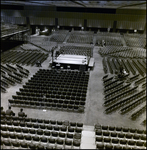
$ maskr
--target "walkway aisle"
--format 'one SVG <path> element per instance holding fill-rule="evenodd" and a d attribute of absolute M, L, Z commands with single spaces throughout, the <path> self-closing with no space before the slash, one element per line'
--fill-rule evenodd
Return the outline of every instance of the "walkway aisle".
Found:
<path fill-rule="evenodd" d="M 94 126 L 88 126 L 84 125 L 83 128 L 81 140 L 81 147 L 79 148 L 84 149 L 96 149 L 95 138 Z"/>

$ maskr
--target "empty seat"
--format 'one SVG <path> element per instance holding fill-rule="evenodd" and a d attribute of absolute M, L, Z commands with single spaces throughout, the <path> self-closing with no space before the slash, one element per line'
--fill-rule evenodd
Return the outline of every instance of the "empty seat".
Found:
<path fill-rule="evenodd" d="M 103 140 L 103 138 L 101 137 L 96 137 L 96 141 L 98 142 L 102 142 Z"/>
<path fill-rule="evenodd" d="M 143 146 L 144 144 L 145 143 L 141 141 L 137 141 L 136 144 L 138 146 Z"/>
<path fill-rule="evenodd" d="M 58 132 L 52 131 L 52 136 L 57 137 L 58 137 Z"/>
<path fill-rule="evenodd" d="M 109 132 L 105 131 L 103 131 L 103 135 L 105 136 L 109 136 Z"/>
<path fill-rule="evenodd" d="M 120 144 L 124 144 L 124 146 L 127 142 L 127 140 L 123 139 L 121 139 L 120 142 Z"/>
<path fill-rule="evenodd" d="M 42 150 L 46 148 L 42 145 L 40 144 L 39 144 L 38 146 L 37 144 L 37 149 Z"/>
<path fill-rule="evenodd" d="M 70 127 L 68 127 L 68 132 L 74 132 L 74 128 Z"/>
<path fill-rule="evenodd" d="M 79 147 L 80 145 L 80 141 L 77 140 L 73 140 L 73 146 Z"/>
<path fill-rule="evenodd" d="M 20 144 L 22 148 L 28 148 L 28 146 L 26 142 L 21 142 Z"/>
<path fill-rule="evenodd" d="M 83 123 L 78 123 L 77 121 L 77 127 L 83 127 Z"/>
<path fill-rule="evenodd" d="M 59 132 L 59 137 L 65 138 L 65 133 L 61 132 Z"/>
<path fill-rule="evenodd" d="M 128 145 L 135 145 L 136 142 L 131 140 L 129 140 L 128 143 Z"/>
<path fill-rule="evenodd" d="M 123 138 L 125 137 L 125 134 L 121 133 L 118 133 L 118 137 Z"/>
<path fill-rule="evenodd" d="M 141 140 L 146 140 L 146 135 L 142 135 L 140 136 Z"/>
<path fill-rule="evenodd" d="M 52 144 L 56 142 L 54 138 L 49 138 L 49 143 L 53 143 Z"/>
<path fill-rule="evenodd" d="M 32 143 L 29 143 L 28 146 L 30 149 L 35 149 L 36 147 L 36 145 Z"/>
<path fill-rule="evenodd" d="M 69 133 L 67 133 L 67 138 L 73 138 L 73 134 Z"/>
<path fill-rule="evenodd" d="M 30 131 L 26 128 L 23 128 L 22 131 L 24 133 L 28 133 Z"/>
<path fill-rule="evenodd" d="M 40 139 L 40 137 L 35 135 L 35 136 L 32 137 L 33 140 L 38 142 Z"/>
<path fill-rule="evenodd" d="M 130 128 L 130 132 L 133 133 L 137 132 L 136 131 L 136 129 L 132 128 Z"/>
<path fill-rule="evenodd" d="M 102 125 L 102 129 L 105 130 L 109 129 L 108 128 L 108 126 L 106 126 Z"/>
<path fill-rule="evenodd" d="M 97 146 L 98 149 L 104 149 L 104 144 L 100 143 L 98 143 Z"/>
<path fill-rule="evenodd" d="M 111 140 L 111 138 L 105 137 L 104 140 L 104 142 L 110 142 Z"/>
<path fill-rule="evenodd" d="M 135 139 L 139 139 L 140 137 L 141 136 L 136 134 L 132 137 Z"/>
<path fill-rule="evenodd" d="M 21 144 L 17 141 L 12 141 L 11 144 L 15 147 L 19 147 L 20 145 Z"/>
<path fill-rule="evenodd" d="M 44 131 L 44 135 L 49 136 L 50 136 L 50 131 L 46 130 Z"/>
<path fill-rule="evenodd" d="M 33 124 L 34 129 L 35 128 L 39 128 L 39 125 L 35 123 L 36 124 Z"/>
<path fill-rule="evenodd" d="M 129 133 L 127 135 L 126 133 L 126 138 L 131 139 L 133 135 Z"/>
<path fill-rule="evenodd" d="M 128 132 L 129 130 L 129 128 L 125 127 L 122 128 L 123 132 Z"/>
<path fill-rule="evenodd" d="M 47 138 L 46 137 L 42 137 L 39 139 L 43 142 L 47 142 Z"/>
<path fill-rule="evenodd" d="M 54 126 L 54 130 L 59 131 L 60 130 L 59 126 Z"/>
<path fill-rule="evenodd" d="M 122 127 L 116 127 L 116 131 L 121 131 L 122 129 Z"/>
<path fill-rule="evenodd" d="M 64 143 L 62 139 L 57 139 L 56 143 L 57 141 L 57 144 L 62 145 L 64 144 L 62 143 Z"/>
<path fill-rule="evenodd" d="M 117 135 L 117 133 L 115 132 L 111 132 L 111 136 L 114 137 L 118 136 Z"/>
<path fill-rule="evenodd" d="M 38 136 L 39 135 L 43 135 L 43 130 L 39 129 L 37 131 Z"/>
<path fill-rule="evenodd" d="M 114 146 L 110 144 L 106 144 L 105 147 L 105 149 L 112 149 L 113 147 Z"/>
<path fill-rule="evenodd" d="M 119 149 L 117 150 L 122 149 L 122 146 L 118 145 L 117 145 L 116 146 L 115 144 L 114 149 Z"/>
<path fill-rule="evenodd" d="M 101 130 L 97 130 L 96 133 L 96 135 L 102 135 L 102 131 Z"/>
<path fill-rule="evenodd" d="M 25 138 L 26 140 L 31 141 L 32 137 L 30 135 L 26 135 Z"/>
<path fill-rule="evenodd" d="M 31 134 L 35 134 L 36 132 L 36 130 L 32 129 L 29 130 Z"/>
<path fill-rule="evenodd" d="M 112 131 L 116 130 L 115 129 L 115 127 L 113 126 L 109 126 L 109 130 Z"/>
<path fill-rule="evenodd" d="M 117 144 L 119 141 L 119 139 L 115 138 L 113 140 L 112 138 L 112 143 L 113 143 Z"/>
<path fill-rule="evenodd" d="M 66 131 L 67 129 L 67 127 L 65 126 L 63 126 L 59 129 L 62 131 Z"/>

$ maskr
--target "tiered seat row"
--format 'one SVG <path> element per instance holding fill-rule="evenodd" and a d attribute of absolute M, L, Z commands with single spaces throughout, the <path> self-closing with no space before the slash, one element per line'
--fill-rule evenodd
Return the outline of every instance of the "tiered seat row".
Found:
<path fill-rule="evenodd" d="M 46 108 L 64 110 L 80 112 L 83 112 L 86 99 L 87 87 L 88 86 L 89 74 L 85 73 L 81 73 L 77 71 L 64 71 L 58 72 L 55 70 L 50 70 L 40 69 L 23 87 L 24 88 L 20 88 L 20 92 L 16 92 L 17 96 L 14 95 L 12 96 L 14 100 L 9 100 L 10 104 L 12 104 L 15 106 L 24 106 L 36 108 L 43 107 L 41 108 Z"/>
<path fill-rule="evenodd" d="M 136 100 L 130 104 L 126 106 L 120 110 L 121 114 L 123 114 L 133 109 L 139 105 L 146 101 L 146 96 L 142 96 L 144 97 L 141 97 Z"/>
<path fill-rule="evenodd" d="M 105 46 L 107 47 L 100 48 L 98 52 L 102 55 L 109 55 L 113 53 L 115 54 L 117 52 L 127 51 L 128 52 L 133 49 L 129 47 L 112 46 Z"/>
<path fill-rule="evenodd" d="M 25 30 L 28 28 L 25 27 L 14 25 L 9 24 L 9 28 L 7 25 L 7 28 L 2 28 L 1 35 L 2 36 L 12 34 L 16 32 L 23 31 L 21 30 Z"/>
<path fill-rule="evenodd" d="M 89 47 L 77 46 L 64 46 L 60 48 L 59 53 L 62 54 L 67 54 L 78 55 L 82 55 L 92 57 L 93 53 L 93 47 Z"/>
<path fill-rule="evenodd" d="M 51 36 L 50 41 L 55 42 L 64 42 L 65 39 L 67 35 L 67 33 L 61 33 L 59 34 L 55 33 Z"/>
<path fill-rule="evenodd" d="M 89 33 L 84 33 L 78 32 L 80 33 L 74 32 L 76 33 L 72 32 L 71 33 L 67 41 L 67 43 L 82 43 L 89 44 L 93 43 L 93 34 Z"/>
<path fill-rule="evenodd" d="M 24 118 L 13 116 L 1 116 L 1 148 L 4 149 L 16 149 L 14 148 L 21 149 L 28 149 L 26 148 L 37 149 L 68 149 L 66 148 L 73 149 L 80 148 L 81 140 L 81 133 L 83 129 L 83 123 L 75 122 L 64 121 L 52 120 L 46 120 L 34 118 Z"/>
<path fill-rule="evenodd" d="M 8 52 L 4 53 L 3 52 L 1 58 L 2 63 L 11 63 L 16 64 L 16 63 L 24 65 L 32 65 L 32 66 L 36 64 L 37 61 L 40 61 L 41 63 L 47 59 L 48 55 L 48 54 L 33 52 L 34 51 L 30 52 L 19 52 L 9 51 L 9 54 Z"/>
<path fill-rule="evenodd" d="M 96 124 L 94 130 L 95 128 L 95 138 L 96 148 L 99 149 L 145 149 L 146 147 L 146 130 L 142 130 L 133 128 L 122 127 L 116 126 L 111 126 Z"/>
<path fill-rule="evenodd" d="M 109 54 L 111 56 L 118 57 L 120 57 L 127 58 L 125 57 L 130 58 L 139 58 L 137 59 L 142 58 L 146 58 L 146 50 L 144 49 L 139 48 L 137 49 L 133 49 L 129 51 L 118 52 Z"/>
<path fill-rule="evenodd" d="M 13 65 L 6 64 L 6 67 L 2 65 L 1 66 L 1 70 L 3 73 L 1 75 L 2 79 L 1 82 L 1 86 L 2 92 L 6 92 L 6 89 L 4 89 L 9 87 L 9 85 L 15 85 L 15 83 L 21 83 L 23 79 L 23 77 L 28 77 L 29 71 L 26 69 L 22 69 L 25 71 L 20 70 L 20 67 L 19 69 L 12 66 Z"/>
<path fill-rule="evenodd" d="M 102 41 L 104 40 L 106 44 L 106 46 L 112 46 L 110 45 L 117 46 L 123 46 L 123 44 L 121 40 L 121 37 L 105 36 L 100 36 L 99 34 L 96 38 L 96 45 L 101 46 L 102 46 Z"/>
<path fill-rule="evenodd" d="M 126 42 L 127 45 L 133 47 L 143 47 L 144 49 L 146 42 L 146 38 L 145 38 L 142 36 L 138 34 L 138 35 L 124 34 L 124 38 Z"/>
<path fill-rule="evenodd" d="M 121 114 L 124 114 L 130 111 L 134 110 L 134 108 L 139 106 L 146 101 L 146 95 L 145 88 L 143 88 L 139 91 L 138 87 L 142 82 L 140 81 L 144 81 L 146 77 L 142 78 L 138 79 L 139 76 L 139 74 L 129 78 L 130 80 L 131 81 L 137 80 L 134 83 L 134 84 L 138 86 L 131 87 L 131 83 L 125 83 L 124 85 L 124 81 L 119 81 L 118 79 L 114 79 L 114 77 L 108 77 L 108 74 L 107 76 L 103 78 L 103 82 L 105 89 L 104 87 L 104 92 L 105 96 L 104 97 L 105 101 L 103 105 L 106 107 L 107 107 L 104 112 L 104 113 L 109 114 L 115 111 L 120 108 L 121 108 L 120 111 Z M 143 112 L 144 108 L 142 109 L 141 107 L 141 110 L 137 113 L 138 117 L 139 112 Z M 136 84 L 137 83 L 139 84 Z M 143 84 L 142 85 L 143 87 Z"/>
<path fill-rule="evenodd" d="M 135 112 L 131 115 L 131 119 L 135 120 L 137 118 L 144 112 L 146 111 L 146 103 L 145 106 L 144 106 L 137 111 Z"/>
<path fill-rule="evenodd" d="M 146 73 L 146 66 L 145 66 L 143 61 L 142 60 L 132 59 L 134 60 L 126 59 L 122 59 L 107 57 L 105 57 L 106 60 L 109 70 L 110 73 L 113 74 L 116 72 L 119 72 L 119 68 L 121 64 L 122 65 L 126 72 L 130 74 L 131 72 L 133 75 L 137 75 L 138 73 L 142 76 L 144 77 Z"/>
<path fill-rule="evenodd" d="M 133 95 L 126 98 L 122 100 L 121 100 L 118 102 L 112 105 L 107 108 L 106 107 L 105 113 L 107 114 L 112 112 L 113 111 L 114 111 L 119 108 L 122 107 L 127 104 L 130 103 L 136 99 L 139 99 L 137 98 L 141 99 L 143 98 L 141 97 L 142 98 L 138 98 L 143 95 L 144 91 L 140 91 L 142 92 L 139 92 L 135 94 L 133 94 Z M 124 108 L 123 109 L 124 111 L 128 110 L 127 111 L 130 109 Z M 134 108 L 136 107 L 129 107 L 133 109 Z"/>
<path fill-rule="evenodd" d="M 41 50 L 37 47 L 31 44 L 24 44 L 20 46 L 23 50 L 28 51 L 39 51 Z"/>

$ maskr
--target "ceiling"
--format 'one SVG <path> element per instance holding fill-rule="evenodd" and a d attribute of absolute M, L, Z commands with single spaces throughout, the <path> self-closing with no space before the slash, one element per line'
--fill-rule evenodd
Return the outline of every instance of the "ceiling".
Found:
<path fill-rule="evenodd" d="M 72 0 L 62 1 L 58 1 L 54 0 L 48 1 L 47 0 L 45 1 L 35 0 L 37 1 L 29 0 L 13 0 L 9 1 L 5 0 L 1 0 L 1 4 L 12 5 L 26 5 L 43 6 L 57 6 L 74 7 L 85 7 L 102 8 L 109 8 L 122 9 L 120 8 L 127 9 L 142 9 L 146 10 L 146 1 L 95 1 L 78 1 Z"/>

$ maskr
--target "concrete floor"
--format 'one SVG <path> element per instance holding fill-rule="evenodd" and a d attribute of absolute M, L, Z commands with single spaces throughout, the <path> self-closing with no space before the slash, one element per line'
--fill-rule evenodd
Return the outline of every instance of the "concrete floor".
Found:
<path fill-rule="evenodd" d="M 93 56 L 95 60 L 95 64 L 94 69 L 90 71 L 90 75 L 86 100 L 85 111 L 84 113 L 76 113 L 72 112 L 58 111 L 48 110 L 44 111 L 40 109 L 36 109 L 24 108 L 24 111 L 27 115 L 29 117 L 44 119 L 61 120 L 66 120 L 78 122 L 83 122 L 85 126 L 86 125 L 90 126 L 94 126 L 94 124 L 99 123 L 103 125 L 122 126 L 123 126 L 142 129 L 146 129 L 146 127 L 142 126 L 141 123 L 146 117 L 146 114 L 144 113 L 135 121 L 131 121 L 133 120 L 129 119 L 128 114 L 132 112 L 130 112 L 125 114 L 126 115 L 121 115 L 118 111 L 114 112 L 111 114 L 105 114 L 104 111 L 105 110 L 104 106 L 102 106 L 104 102 L 103 97 L 104 97 L 103 92 L 103 81 L 101 80 L 104 75 L 105 75 L 103 71 L 102 58 L 98 53 L 99 46 L 94 46 L 93 52 Z M 1 106 L 3 106 L 5 111 L 8 107 L 8 99 L 12 99 L 12 95 L 16 95 L 16 91 L 19 91 L 19 88 L 22 88 L 22 85 L 24 85 L 40 68 L 43 69 L 48 69 L 51 58 L 49 55 L 48 59 L 43 62 L 42 67 L 39 68 L 34 66 L 33 67 L 29 66 L 22 66 L 25 68 L 29 70 L 30 74 L 28 78 L 24 78 L 22 84 L 18 84 L 14 86 L 10 86 L 7 90 L 9 92 L 5 93 L 1 93 Z M 16 113 L 16 117 L 20 109 L 20 108 L 16 107 L 12 107 L 12 110 Z M 58 45 L 61 46 L 62 44 Z"/>

